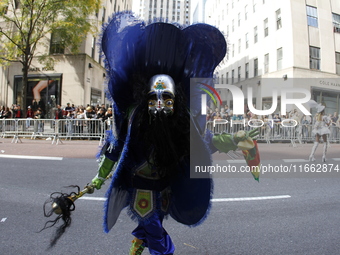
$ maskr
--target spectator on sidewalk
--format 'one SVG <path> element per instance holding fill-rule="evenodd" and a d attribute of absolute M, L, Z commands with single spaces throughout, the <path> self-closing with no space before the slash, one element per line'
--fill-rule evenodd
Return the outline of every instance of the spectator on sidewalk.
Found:
<path fill-rule="evenodd" d="M 32 106 L 28 106 L 27 108 L 26 115 L 26 120 L 27 118 L 26 123 L 26 129 L 28 129 L 29 128 L 31 123 L 31 119 L 35 118 L 34 117 L 34 113 L 31 107 Z"/>
<path fill-rule="evenodd" d="M 336 141 L 338 134 L 338 127 L 337 129 L 336 125 L 338 118 L 338 113 L 336 112 L 334 112 L 332 116 L 329 118 L 331 119 L 330 130 L 331 134 L 330 135 L 330 139 L 332 142 L 336 142 Z"/>
<path fill-rule="evenodd" d="M 16 118 L 23 118 L 23 113 L 21 109 L 21 106 L 19 105 L 13 105 L 13 109 L 12 110 L 13 116 L 11 117 Z"/>

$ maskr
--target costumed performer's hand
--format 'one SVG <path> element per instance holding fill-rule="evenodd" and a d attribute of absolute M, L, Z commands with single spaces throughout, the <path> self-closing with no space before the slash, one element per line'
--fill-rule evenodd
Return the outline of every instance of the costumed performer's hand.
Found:
<path fill-rule="evenodd" d="M 99 190 L 106 180 L 107 176 L 109 175 L 112 170 L 115 163 L 115 162 L 104 156 L 102 156 L 99 166 L 98 172 L 96 176 L 92 179 L 92 183 L 95 187 L 98 191 Z"/>
<path fill-rule="evenodd" d="M 242 150 L 248 150 L 254 147 L 254 145 L 253 140 L 257 140 L 256 139 L 259 134 L 259 129 L 257 128 L 250 131 L 241 130 L 234 134 L 233 139 L 238 148 Z"/>
<path fill-rule="evenodd" d="M 105 181 L 106 179 L 98 177 L 100 178 L 98 178 L 97 176 L 92 179 L 92 183 L 97 190 L 101 189 L 101 187 Z"/>

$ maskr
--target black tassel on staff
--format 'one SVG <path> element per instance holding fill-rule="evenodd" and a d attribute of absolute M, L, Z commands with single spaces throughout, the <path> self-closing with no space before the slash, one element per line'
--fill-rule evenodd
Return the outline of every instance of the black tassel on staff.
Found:
<path fill-rule="evenodd" d="M 50 217 L 55 214 L 58 216 L 53 220 L 47 221 L 44 226 L 39 232 L 39 233 L 44 230 L 50 228 L 54 226 L 61 220 L 64 222 L 57 228 L 50 241 L 49 249 L 55 246 L 55 245 L 60 238 L 65 232 L 67 228 L 71 225 L 71 212 L 75 210 L 75 206 L 74 201 L 86 194 L 91 194 L 94 192 L 95 186 L 89 183 L 82 191 L 79 186 L 75 185 L 68 186 L 67 188 L 76 188 L 78 192 L 65 193 L 59 192 L 55 192 L 50 195 L 49 199 L 45 201 L 43 208 L 45 217 Z M 105 178 L 108 179 L 112 177 L 112 172 Z"/>
<path fill-rule="evenodd" d="M 46 229 L 50 228 L 54 226 L 61 220 L 64 222 L 57 228 L 50 241 L 49 249 L 53 247 L 71 224 L 72 219 L 71 218 L 71 212 L 75 210 L 75 206 L 74 201 L 82 196 L 87 193 L 91 195 L 94 191 L 94 186 L 88 185 L 81 191 L 79 186 L 75 185 L 71 185 L 66 188 L 76 188 L 78 192 L 72 192 L 68 194 L 60 192 L 55 192 L 51 194 L 49 199 L 45 201 L 43 208 L 45 217 L 50 217 L 55 214 L 58 216 L 53 220 L 47 221 L 44 226 L 45 227 L 38 232 L 40 232 Z"/>

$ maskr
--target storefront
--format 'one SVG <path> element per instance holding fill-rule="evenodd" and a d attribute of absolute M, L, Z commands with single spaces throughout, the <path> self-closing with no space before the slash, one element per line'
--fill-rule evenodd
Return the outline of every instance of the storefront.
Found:
<path fill-rule="evenodd" d="M 45 115 L 45 118 L 52 118 L 55 116 L 53 114 L 54 110 L 58 104 L 61 104 L 61 96 L 62 78 L 62 74 L 53 74 L 49 75 L 29 75 L 25 93 L 26 93 L 25 104 L 27 106 L 31 106 L 34 112 L 40 107 Z M 17 102 L 19 104 L 23 102 L 22 93 L 22 76 L 17 74 L 14 78 L 14 102 Z"/>

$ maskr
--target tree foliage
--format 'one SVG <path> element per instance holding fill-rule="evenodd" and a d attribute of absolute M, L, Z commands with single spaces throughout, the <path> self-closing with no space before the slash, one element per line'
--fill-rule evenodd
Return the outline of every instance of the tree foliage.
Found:
<path fill-rule="evenodd" d="M 51 34 L 57 34 L 64 48 L 69 50 L 70 53 L 77 53 L 80 45 L 88 33 L 96 33 L 97 21 L 91 18 L 99 10 L 101 0 L 1 0 L 0 5 L 0 64 L 4 65 L 8 65 L 14 62 L 20 62 L 23 67 L 23 90 L 25 90 L 25 85 L 27 82 L 27 76 L 28 70 L 34 57 L 38 57 L 40 62 L 51 60 L 49 56 L 49 43 Z"/>

